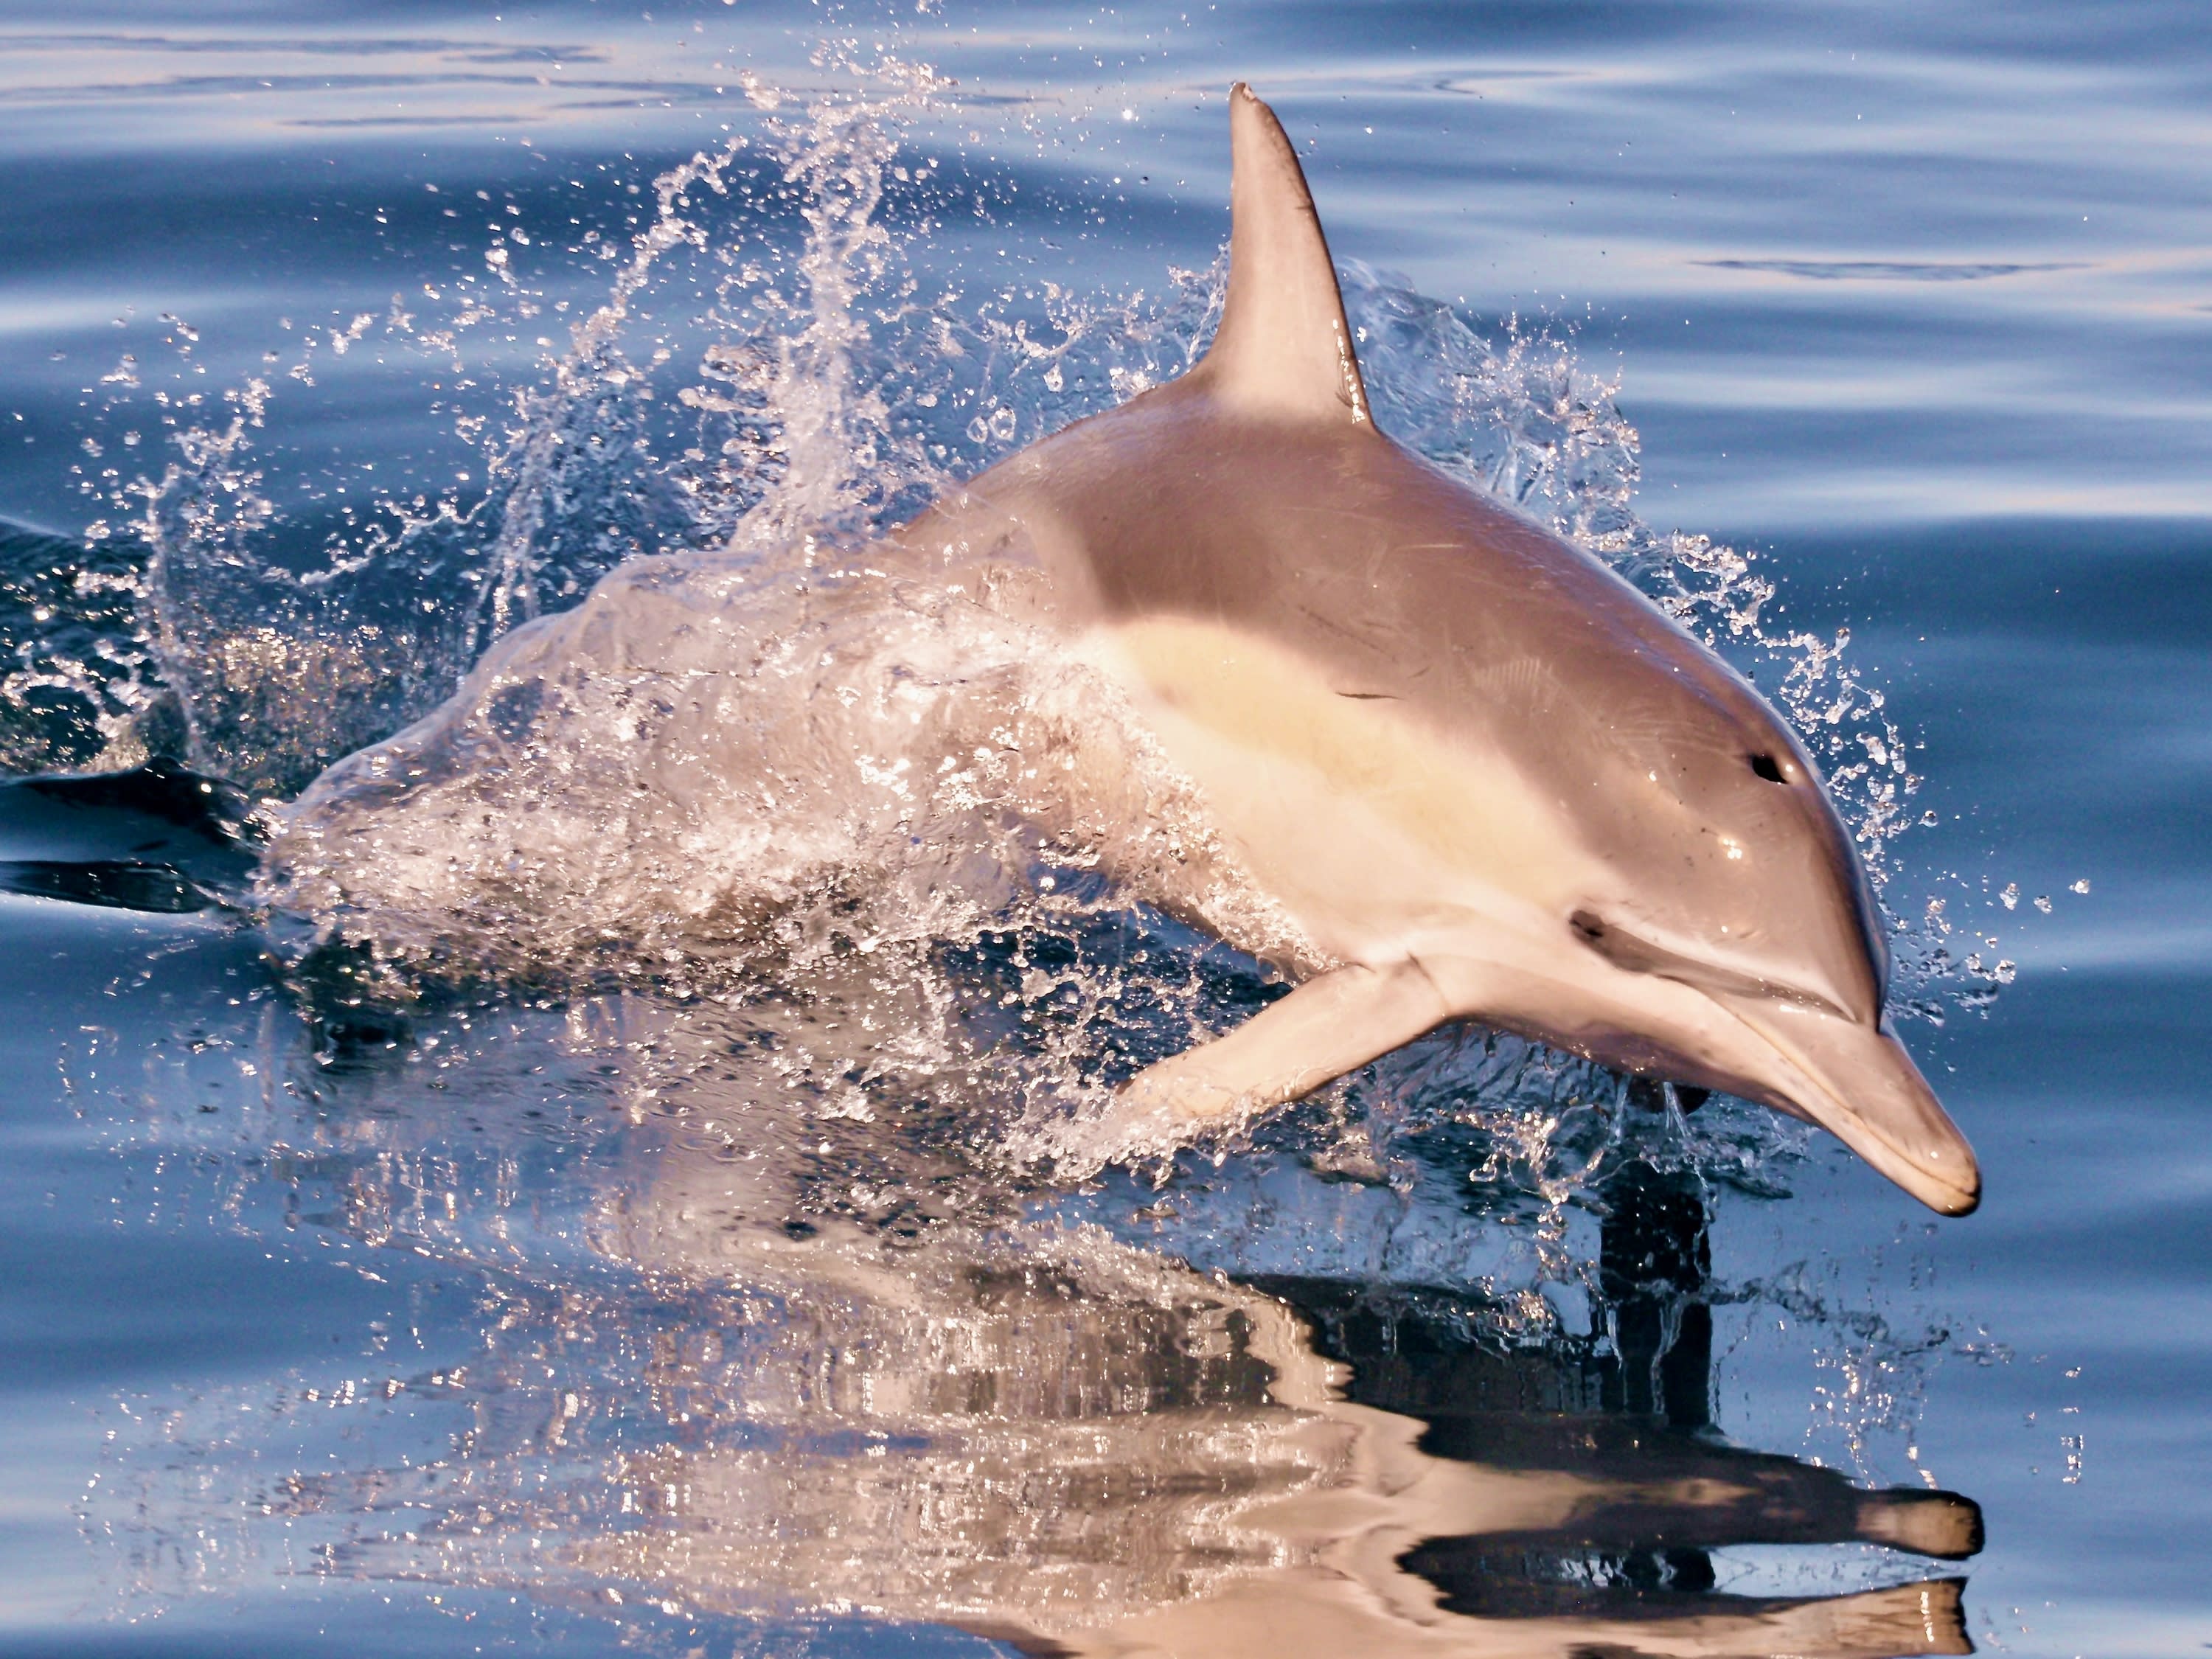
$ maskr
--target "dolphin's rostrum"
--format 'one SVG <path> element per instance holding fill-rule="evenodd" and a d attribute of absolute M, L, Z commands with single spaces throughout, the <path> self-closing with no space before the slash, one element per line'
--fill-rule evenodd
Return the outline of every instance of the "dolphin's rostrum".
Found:
<path fill-rule="evenodd" d="M 1324 236 L 1294 151 L 1269 108 L 1241 83 L 1231 96 L 1234 158 L 1231 270 L 1217 339 L 1188 374 L 1015 454 L 891 537 L 893 550 L 945 575 L 966 573 L 1062 636 L 1116 681 L 1178 765 L 1203 789 L 1228 848 L 1307 941 L 1286 966 L 1304 981 L 1238 1030 L 1140 1073 L 1118 1104 L 1130 1125 L 1178 1132 L 1292 1100 L 1449 1020 L 1471 1020 L 1526 1034 L 1625 1070 L 1741 1095 L 1826 1127 L 1905 1190 L 1947 1214 L 1971 1212 L 1980 1188 L 1975 1158 L 1884 1018 L 1888 961 L 1865 871 L 1802 744 L 1748 684 L 1591 556 L 1420 461 L 1376 428 Z"/>

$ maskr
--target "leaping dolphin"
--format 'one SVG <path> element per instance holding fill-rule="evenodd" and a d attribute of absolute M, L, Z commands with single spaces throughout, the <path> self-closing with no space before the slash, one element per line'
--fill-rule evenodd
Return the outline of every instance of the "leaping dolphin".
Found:
<path fill-rule="evenodd" d="M 1267 915 L 1217 902 L 1221 865 L 1210 854 L 1179 873 L 1125 860 L 1133 883 L 1304 981 L 1236 1031 L 1149 1067 L 1127 1084 L 1105 1128 L 1133 1146 L 1290 1102 L 1450 1020 L 1509 1029 L 1626 1071 L 1735 1093 L 1825 1126 L 1906 1191 L 1945 1213 L 1971 1212 L 1980 1188 L 1975 1158 L 1884 1019 L 1888 961 L 1865 871 L 1804 750 L 1753 688 L 1618 576 L 1568 543 L 1429 466 L 1376 428 L 1325 239 L 1292 148 L 1265 103 L 1234 88 L 1231 269 L 1218 337 L 1189 373 L 1014 454 L 862 554 L 870 577 L 939 588 L 1036 626 L 1110 679 L 1176 771 L 1196 785 L 1238 891 L 1264 896 Z M 763 848 L 782 798 L 812 787 L 832 802 L 868 705 L 841 696 L 809 703 L 790 732 L 743 705 L 741 563 L 702 555 L 625 564 L 578 607 L 508 634 L 443 708 L 333 768 L 295 803 L 270 860 L 277 904 L 335 915 L 357 878 L 433 900 L 477 878 L 527 904 L 538 869 L 609 811 L 618 846 L 635 798 L 659 797 L 687 848 L 711 842 Z M 1066 754 L 1072 800 L 1095 788 L 1107 809 L 1075 813 L 1111 844 L 1132 757 L 1105 752 L 1094 778 Z M 616 747 L 579 757 L 558 723 L 571 704 L 594 708 Z M 608 884 L 649 890 L 689 853 L 664 851 Z M 767 818 L 730 797 L 773 786 Z"/>
<path fill-rule="evenodd" d="M 1231 92 L 1233 230 L 1224 313 L 1208 355 L 1182 377 L 1053 435 L 994 467 L 890 538 L 894 548 L 941 571 L 993 566 L 1031 572 L 1004 589 L 1115 679 L 1178 766 L 1200 786 L 1230 850 L 1303 933 L 1302 984 L 1230 1035 L 1152 1066 L 1126 1087 L 1119 1111 L 1183 1130 L 1291 1101 L 1449 1021 L 1474 1021 L 1542 1040 L 1619 1069 L 1738 1094 L 1826 1127 L 1901 1188 L 1942 1213 L 1966 1214 L 1979 1200 L 1976 1159 L 1884 1018 L 1888 960 L 1866 872 L 1806 750 L 1752 687 L 1620 578 L 1565 541 L 1439 473 L 1376 428 L 1323 232 L 1293 149 L 1269 108 L 1240 82 Z"/>

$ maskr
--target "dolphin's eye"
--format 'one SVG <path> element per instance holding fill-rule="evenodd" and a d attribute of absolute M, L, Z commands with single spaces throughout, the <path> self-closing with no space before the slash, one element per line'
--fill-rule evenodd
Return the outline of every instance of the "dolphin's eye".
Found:
<path fill-rule="evenodd" d="M 1769 781 L 1779 784 L 1786 781 L 1776 758 L 1770 754 L 1759 753 L 1749 757 L 1750 767 L 1758 776 Z"/>

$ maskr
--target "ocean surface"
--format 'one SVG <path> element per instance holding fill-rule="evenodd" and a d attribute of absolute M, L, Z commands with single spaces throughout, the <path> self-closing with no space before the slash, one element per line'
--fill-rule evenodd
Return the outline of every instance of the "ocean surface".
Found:
<path fill-rule="evenodd" d="M 2185 3 L 853 4 L 0 2 L 0 1655 L 894 1654 L 1318 1650 L 1334 1640 L 1316 1583 L 1385 1584 L 1405 1653 L 2185 1655 L 2212 1649 L 2212 19 Z M 269 868 L 291 803 L 325 766 L 436 707 L 491 642 L 630 560 L 735 548 L 763 595 L 757 638 L 882 639 L 879 616 L 778 620 L 773 596 L 996 458 L 1186 367 L 1210 328 L 1228 228 L 1227 88 L 1242 78 L 1273 103 L 1304 158 L 1384 429 L 1607 557 L 1759 678 L 1799 723 L 1872 854 L 1899 956 L 1899 1027 L 1983 1160 L 1980 1212 L 1938 1222 L 1826 1138 L 1725 1099 L 1701 1108 L 1479 1030 L 1433 1037 L 1238 1139 L 1089 1175 L 1023 1151 L 1060 1103 L 1274 995 L 1268 971 L 1000 825 L 949 812 L 884 833 L 851 795 L 769 799 L 728 844 L 689 844 L 643 780 L 579 739 L 576 788 L 541 802 L 519 907 L 477 839 L 386 848 L 399 899 L 332 927 Z M 800 664 L 757 715 L 781 787 L 790 720 L 836 688 Z M 467 927 L 422 920 L 463 885 Z"/>

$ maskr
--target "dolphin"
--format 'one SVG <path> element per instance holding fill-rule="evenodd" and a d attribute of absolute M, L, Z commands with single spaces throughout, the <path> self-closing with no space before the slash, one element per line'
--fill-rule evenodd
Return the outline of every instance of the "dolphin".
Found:
<path fill-rule="evenodd" d="M 1979 1199 L 1976 1160 L 1885 1018 L 1889 961 L 1865 868 L 1802 744 L 1750 685 L 1616 574 L 1566 541 L 1429 465 L 1376 428 L 1323 232 L 1295 154 L 1268 107 L 1240 82 L 1231 92 L 1233 234 L 1223 315 L 1210 350 L 1183 375 L 1021 450 L 861 550 L 841 580 L 782 595 L 834 630 L 837 653 L 896 650 L 902 607 L 884 608 L 882 584 L 974 601 L 1003 651 L 1041 631 L 1125 707 L 1138 747 L 1081 742 L 1007 799 L 1019 814 L 1068 820 L 1129 886 L 1285 970 L 1297 988 L 1229 1034 L 1151 1066 L 1126 1085 L 1084 1150 L 1151 1148 L 1291 1102 L 1446 1023 L 1468 1021 L 1522 1034 L 1629 1073 L 1736 1094 L 1826 1127 L 1902 1188 L 1943 1213 L 1966 1214 Z M 585 920 L 605 892 L 661 891 L 680 910 L 744 858 L 801 836 L 781 817 L 809 787 L 840 816 L 839 769 L 890 733 L 872 702 L 800 674 L 798 716 L 745 704 L 781 629 L 832 673 L 830 640 L 742 610 L 754 592 L 738 553 L 634 560 L 606 575 L 582 605 L 507 635 L 439 711 L 330 769 L 290 809 L 268 860 L 275 906 L 335 916 L 356 884 L 486 909 L 468 881 L 505 882 L 485 912 L 503 940 L 502 903 L 533 906 L 575 837 L 622 849 L 623 869 L 580 871 Z M 1163 865 L 1128 829 L 1138 755 L 1194 787 L 1208 823 L 1205 847 Z M 993 665 L 978 659 L 926 677 L 975 694 L 975 708 L 948 694 L 939 738 L 982 737 L 1021 717 L 990 702 Z M 647 854 L 629 843 L 657 805 L 680 851 Z M 570 914 L 556 939 L 601 936 Z"/>
<path fill-rule="evenodd" d="M 1431 467 L 1376 428 L 1322 228 L 1294 150 L 1268 106 L 1240 82 L 1231 91 L 1232 235 L 1224 309 L 1211 349 L 1182 376 L 1053 434 L 984 472 L 888 538 L 890 550 L 1038 621 L 1109 677 L 1206 802 L 1228 852 L 1295 928 L 1294 989 L 1228 1035 L 1154 1064 L 1124 1087 L 1115 1110 L 1123 1126 L 1187 1133 L 1291 1102 L 1449 1021 L 1475 1022 L 1540 1040 L 1624 1072 L 1735 1094 L 1826 1127 L 1905 1191 L 1944 1214 L 1971 1212 L 1980 1194 L 1977 1161 L 1885 1018 L 1889 960 L 1866 870 L 1803 745 L 1751 685 L 1621 578 L 1566 541 Z"/>

